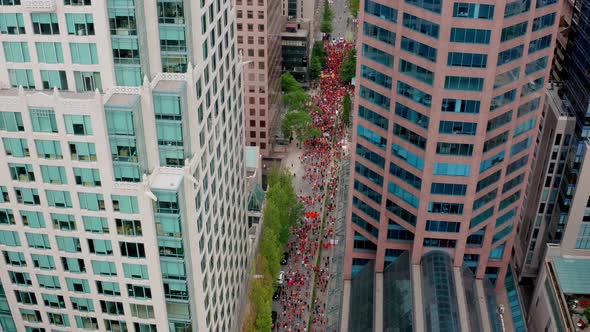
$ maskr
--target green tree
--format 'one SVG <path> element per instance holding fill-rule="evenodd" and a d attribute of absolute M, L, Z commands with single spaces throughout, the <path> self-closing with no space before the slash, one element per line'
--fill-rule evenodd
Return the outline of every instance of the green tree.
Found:
<path fill-rule="evenodd" d="M 324 0 L 324 5 L 323 20 L 326 20 L 331 21 L 333 17 L 333 13 L 329 4 L 329 2 L 328 0 Z"/>
<path fill-rule="evenodd" d="M 358 0 L 349 0 L 349 4 L 350 12 L 352 17 L 357 18 L 360 4 L 360 1 Z"/>
<path fill-rule="evenodd" d="M 350 126 L 350 121 L 352 104 L 350 94 L 347 93 L 344 97 L 343 100 L 342 105 L 342 120 L 345 126 Z"/>
<path fill-rule="evenodd" d="M 284 137 L 290 137 L 295 134 L 299 134 L 303 130 L 310 125 L 311 121 L 312 121 L 310 116 L 307 112 L 301 111 L 294 111 L 286 114 L 282 123 L 282 131 Z"/>
<path fill-rule="evenodd" d="M 296 80 L 290 72 L 286 72 L 281 75 L 281 87 L 283 92 L 287 93 L 301 90 L 302 92 L 304 88 L 302 88 L 300 83 Z"/>
<path fill-rule="evenodd" d="M 310 79 L 314 80 L 318 78 L 322 70 L 321 60 L 317 57 L 312 55 L 311 63 L 309 71 Z"/>
<path fill-rule="evenodd" d="M 322 20 L 320 27 L 321 32 L 326 33 L 328 34 L 332 32 L 332 22 L 333 14 L 328 2 L 328 0 L 324 0 L 324 10 Z"/>
<path fill-rule="evenodd" d="M 307 93 L 302 90 L 298 91 L 294 91 L 283 95 L 283 101 L 285 105 L 289 111 L 298 111 L 305 110 L 306 106 L 311 99 Z"/>
<path fill-rule="evenodd" d="M 332 31 L 332 22 L 329 20 L 324 20 L 326 19 L 322 20 L 320 27 L 320 31 L 323 33 L 330 34 Z"/>
<path fill-rule="evenodd" d="M 321 67 L 325 69 L 327 62 L 327 55 L 324 46 L 323 42 L 319 41 L 316 41 L 313 46 L 312 51 L 312 60 L 314 56 L 315 57 L 318 57 L 320 59 Z"/>
<path fill-rule="evenodd" d="M 355 76 L 356 64 L 356 51 L 353 47 L 346 55 L 342 64 L 342 66 L 340 72 L 340 76 L 342 81 L 346 83 L 350 83 L 354 77 Z"/>

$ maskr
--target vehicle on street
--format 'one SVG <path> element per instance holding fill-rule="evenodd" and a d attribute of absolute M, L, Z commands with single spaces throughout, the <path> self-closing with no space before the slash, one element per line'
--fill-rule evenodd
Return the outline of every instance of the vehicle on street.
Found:
<path fill-rule="evenodd" d="M 284 281 L 285 272 L 284 271 L 280 271 L 278 276 L 277 279 L 277 284 L 282 285 Z"/>
<path fill-rule="evenodd" d="M 283 255 L 283 257 L 280 263 L 282 265 L 286 265 L 288 261 L 289 257 L 289 253 L 288 252 L 284 252 Z"/>
<path fill-rule="evenodd" d="M 278 315 L 279 314 L 275 311 L 273 311 L 271 312 L 272 326 L 274 329 L 276 322 Z"/>
<path fill-rule="evenodd" d="M 277 288 L 273 294 L 273 300 L 278 300 L 280 297 L 282 293 L 282 286 L 281 286 L 277 287 Z"/>

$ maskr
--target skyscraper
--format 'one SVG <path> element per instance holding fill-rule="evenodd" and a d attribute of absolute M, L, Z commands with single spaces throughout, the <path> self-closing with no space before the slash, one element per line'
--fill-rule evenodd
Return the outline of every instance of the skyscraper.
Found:
<path fill-rule="evenodd" d="M 413 266 L 419 264 L 424 254 L 434 250 L 447 252 L 455 267 L 466 266 L 480 279 L 487 277 L 492 283 L 503 284 L 520 215 L 544 100 L 545 85 L 548 81 L 561 3 L 556 0 L 543 0 L 446 2 L 422 0 L 406 0 L 393 3 L 379 0 L 361 0 L 356 81 L 351 188 L 346 246 L 345 279 L 351 279 L 370 262 L 377 274 L 404 252 L 409 252 Z"/>
<path fill-rule="evenodd" d="M 245 213 L 243 149 L 244 145 L 241 84 L 241 66 L 235 43 L 235 7 L 228 0 L 148 0 L 1 0 L 0 5 L 0 86 L 0 192 L 1 303 L 0 324 L 4 331 L 96 330 L 105 331 L 227 331 L 233 329 L 246 264 L 247 224 Z"/>
<path fill-rule="evenodd" d="M 281 55 L 280 32 L 282 31 L 283 19 L 281 15 L 281 0 L 237 0 L 237 43 L 239 51 L 243 53 L 244 59 L 247 64 L 244 69 L 244 107 L 246 114 L 246 144 L 250 146 L 258 146 L 263 156 L 267 157 L 272 153 L 273 136 L 273 130 L 277 125 L 279 108 L 281 103 L 280 93 Z"/>

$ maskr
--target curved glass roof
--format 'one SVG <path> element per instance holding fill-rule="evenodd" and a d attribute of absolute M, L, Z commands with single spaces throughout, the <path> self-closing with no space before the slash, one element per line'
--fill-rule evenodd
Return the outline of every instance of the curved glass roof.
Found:
<path fill-rule="evenodd" d="M 456 295 L 456 288 L 453 270 L 453 262 L 452 258 L 448 253 L 440 251 L 427 252 L 421 259 L 422 285 L 422 295 L 426 330 L 434 332 L 454 332 L 461 331 L 461 327 L 459 319 L 459 310 Z"/>

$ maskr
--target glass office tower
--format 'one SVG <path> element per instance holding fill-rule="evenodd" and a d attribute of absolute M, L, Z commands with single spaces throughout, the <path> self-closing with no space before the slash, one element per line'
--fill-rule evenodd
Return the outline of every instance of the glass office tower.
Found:
<path fill-rule="evenodd" d="M 245 274 L 247 237 L 245 209 L 243 151 L 244 145 L 240 62 L 235 43 L 235 8 L 230 0 L 45 0 L 0 0 L 0 8 L 0 136 L 0 199 L 1 301 L 0 324 L 3 331 L 72 331 L 89 330 L 112 331 L 227 331 L 234 328 Z"/>
<path fill-rule="evenodd" d="M 548 81 L 561 3 L 556 0 L 478 1 L 402 0 L 397 1 L 361 0 L 355 99 L 351 188 L 348 219 L 345 279 L 351 279 L 369 262 L 374 261 L 375 273 L 381 273 L 388 264 L 409 250 L 412 265 L 420 264 L 424 253 L 434 250 L 446 251 L 452 256 L 454 266 L 467 266 L 480 278 L 488 277 L 493 283 L 503 284 L 520 215 L 544 103 L 545 85 Z"/>

